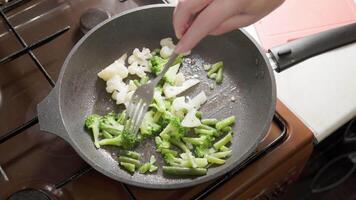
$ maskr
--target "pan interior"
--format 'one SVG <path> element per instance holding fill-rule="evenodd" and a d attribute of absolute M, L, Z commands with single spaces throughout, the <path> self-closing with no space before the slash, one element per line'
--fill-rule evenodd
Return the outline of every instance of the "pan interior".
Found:
<path fill-rule="evenodd" d="M 105 90 L 105 82 L 97 77 L 97 73 L 124 53 L 131 53 L 134 48 L 147 47 L 151 49 L 159 47 L 159 40 L 165 37 L 174 37 L 173 27 L 171 22 L 173 7 L 152 7 L 133 12 L 113 19 L 103 25 L 80 41 L 69 56 L 61 74 L 60 101 L 60 108 L 64 123 L 74 147 L 87 162 L 101 172 L 117 180 L 140 186 L 154 188 L 170 188 L 187 186 L 202 182 L 222 174 L 235 166 L 245 158 L 253 151 L 259 141 L 265 134 L 272 118 L 273 110 L 275 105 L 274 82 L 264 58 L 258 49 L 245 34 L 240 31 L 236 31 L 220 36 L 206 38 L 193 50 L 190 59 L 195 66 L 188 65 L 186 59 L 182 69 L 187 76 L 195 76 L 202 81 L 199 85 L 185 94 L 193 96 L 204 89 L 209 99 L 202 109 L 205 117 L 212 117 L 221 118 L 233 115 L 237 116 L 237 122 L 234 128 L 235 134 L 232 146 L 233 152 L 232 157 L 228 159 L 225 165 L 209 169 L 207 176 L 195 178 L 172 178 L 163 176 L 161 169 L 156 174 L 143 175 L 136 173 L 132 176 L 118 167 L 116 160 L 117 148 L 95 149 L 90 135 L 83 129 L 83 122 L 86 116 L 92 113 L 104 114 L 109 111 L 118 109 Z M 224 75 L 225 79 L 222 84 L 211 90 L 208 85 L 214 82 L 207 79 L 206 74 L 202 69 L 202 63 L 213 63 L 220 60 L 224 61 L 225 68 Z M 147 161 L 150 155 L 155 154 L 159 165 L 163 165 L 160 155 L 156 153 L 152 140 L 143 143 L 136 150 L 144 155 L 143 161 Z M 235 98 L 235 102 L 231 102 L 231 98 Z"/>

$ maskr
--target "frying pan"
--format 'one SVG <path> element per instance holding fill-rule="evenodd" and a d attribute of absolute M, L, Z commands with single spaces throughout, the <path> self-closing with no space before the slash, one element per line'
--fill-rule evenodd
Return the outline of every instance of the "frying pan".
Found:
<path fill-rule="evenodd" d="M 265 54 L 248 34 L 241 30 L 236 31 L 220 36 L 206 38 L 193 50 L 190 59 L 192 66 L 184 62 L 182 69 L 187 76 L 197 75 L 201 81 L 199 85 L 188 91 L 185 95 L 193 96 L 203 90 L 207 93 L 209 99 L 202 109 L 204 117 L 212 117 L 221 118 L 233 115 L 237 116 L 237 121 L 233 128 L 236 133 L 232 142 L 232 155 L 224 165 L 209 169 L 206 176 L 185 178 L 169 177 L 162 174 L 161 167 L 157 173 L 143 175 L 136 173 L 132 176 L 118 166 L 116 159 L 119 149 L 107 147 L 100 149 L 96 149 L 93 144 L 91 136 L 83 127 L 85 117 L 92 113 L 103 114 L 119 108 L 110 101 L 110 95 L 105 92 L 105 83 L 96 76 L 99 71 L 110 64 L 124 53 L 131 53 L 134 48 L 147 47 L 151 49 L 158 47 L 161 38 L 175 36 L 171 21 L 173 11 L 173 7 L 168 5 L 150 5 L 128 11 L 102 23 L 85 35 L 73 48 L 66 59 L 61 70 L 56 86 L 50 93 L 38 106 L 38 113 L 41 130 L 55 134 L 68 142 L 85 161 L 98 171 L 118 181 L 141 187 L 163 189 L 188 187 L 211 180 L 220 176 L 234 168 L 244 160 L 256 149 L 257 145 L 267 132 L 275 110 L 276 100 L 276 89 L 273 71 Z M 224 60 L 224 82 L 213 90 L 209 90 L 209 82 L 204 71 L 196 70 L 206 62 L 212 63 L 220 60 Z M 153 140 L 148 140 L 134 149 L 143 155 L 143 160 L 147 161 L 151 154 L 156 156 L 158 165 L 162 166 L 163 162 L 159 154 L 155 152 Z M 231 96 L 235 98 L 236 102 L 230 101 Z"/>

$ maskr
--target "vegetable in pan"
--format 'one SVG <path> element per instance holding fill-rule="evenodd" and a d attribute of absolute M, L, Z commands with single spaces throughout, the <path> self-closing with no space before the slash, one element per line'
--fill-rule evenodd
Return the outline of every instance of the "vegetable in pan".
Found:
<path fill-rule="evenodd" d="M 224 164 L 232 152 L 229 147 L 233 137 L 232 126 L 236 121 L 235 116 L 230 116 L 224 119 L 204 118 L 199 110 L 208 99 L 204 91 L 193 97 L 181 96 L 182 93 L 200 82 L 198 79 L 192 78 L 187 80 L 183 73 L 179 71 L 184 55 L 180 55 L 155 89 L 153 101 L 145 115 L 138 134 L 135 135 L 125 128 L 126 112 L 117 113 L 111 112 L 102 116 L 95 114 L 89 115 L 85 121 L 85 125 L 92 133 L 95 147 L 100 148 L 104 146 L 116 146 L 122 149 L 117 159 L 120 166 L 131 174 L 137 171 L 142 174 L 155 172 L 159 169 L 155 164 L 156 160 L 153 154 L 146 163 L 141 163 L 141 154 L 131 151 L 148 137 L 154 138 L 157 152 L 161 154 L 165 164 L 162 169 L 166 175 L 175 176 L 201 176 L 206 174 L 209 167 L 220 165 Z M 111 94 L 118 105 L 126 106 L 137 87 L 149 81 L 149 75 L 157 76 L 173 51 L 174 45 L 171 38 L 166 38 L 160 41 L 161 49 L 157 49 L 153 52 L 146 48 L 140 50 L 136 48 L 129 58 L 126 53 L 113 63 L 98 73 L 98 76 L 106 82 L 106 91 Z M 212 65 L 204 65 L 204 69 L 208 71 L 207 75 L 219 84 L 223 81 L 223 62 L 220 61 Z M 129 65 L 126 68 L 126 59 Z"/>

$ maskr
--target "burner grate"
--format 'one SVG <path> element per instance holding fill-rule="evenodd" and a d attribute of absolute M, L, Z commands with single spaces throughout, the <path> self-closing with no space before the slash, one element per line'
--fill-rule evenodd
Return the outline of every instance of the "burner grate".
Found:
<path fill-rule="evenodd" d="M 41 72 L 44 75 L 51 86 L 54 88 L 55 82 L 40 62 L 38 58 L 34 54 L 32 51 L 33 50 L 40 47 L 45 44 L 46 44 L 55 39 L 70 29 L 70 27 L 68 26 L 56 32 L 33 44 L 29 45 L 27 44 L 11 23 L 5 13 L 27 2 L 29 0 L 14 0 L 7 3 L 0 7 L 0 13 L 1 17 L 4 21 L 8 27 L 11 32 L 12 32 L 24 48 L 10 55 L 0 59 L 0 65 L 11 61 L 23 55 L 28 54 Z M 34 116 L 34 118 L 14 129 L 4 134 L 0 138 L 0 144 L 4 142 L 21 133 L 28 128 L 29 128 L 38 123 L 38 118 Z"/>

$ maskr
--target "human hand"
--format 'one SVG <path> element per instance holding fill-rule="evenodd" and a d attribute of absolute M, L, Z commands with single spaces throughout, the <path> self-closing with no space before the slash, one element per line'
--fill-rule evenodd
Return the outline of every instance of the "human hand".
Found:
<path fill-rule="evenodd" d="M 283 3 L 284 0 L 180 0 L 174 11 L 173 19 L 173 23 L 176 35 L 180 40 L 177 45 L 175 51 L 178 53 L 186 52 L 195 47 L 198 42 L 208 35 L 219 35 L 252 24 L 265 16 Z"/>

